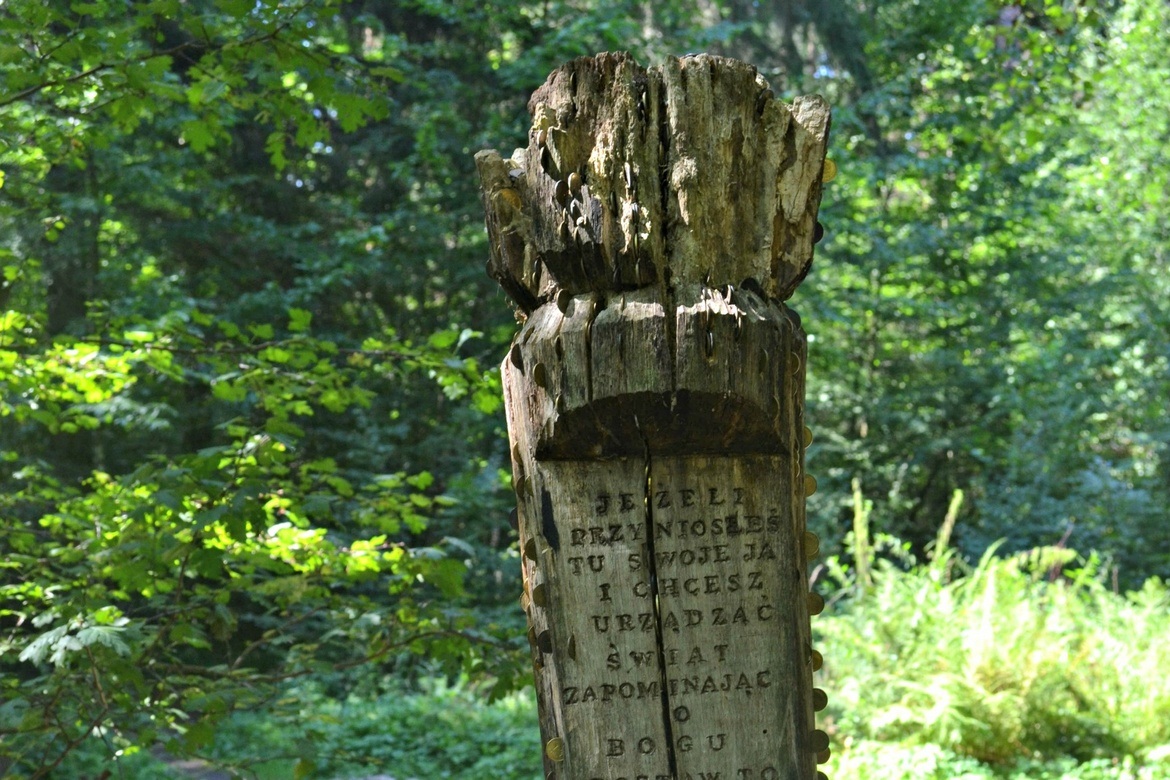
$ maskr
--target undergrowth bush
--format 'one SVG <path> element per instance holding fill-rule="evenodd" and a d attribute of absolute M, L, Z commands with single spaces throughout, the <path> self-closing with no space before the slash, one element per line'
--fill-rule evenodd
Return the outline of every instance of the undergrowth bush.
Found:
<path fill-rule="evenodd" d="M 401 780 L 483 780 L 535 780 L 541 776 L 540 746 L 534 703 L 530 694 L 516 694 L 491 703 L 464 685 L 453 686 L 431 679 L 420 692 L 387 691 L 370 697 L 328 698 L 311 687 L 289 687 L 284 698 L 263 711 L 233 714 L 217 732 L 208 760 L 237 777 L 258 780 L 298 780 L 385 776 Z M 162 761 L 143 753 L 113 761 L 113 756 L 96 741 L 77 753 L 52 776 L 64 779 L 107 777 L 101 773 L 110 769 L 110 780 L 185 780 L 192 776 L 168 768 Z"/>
<path fill-rule="evenodd" d="M 847 740 L 846 747 L 833 755 L 825 769 L 828 776 L 850 780 L 1166 780 L 1170 775 L 1166 769 L 1155 766 L 1138 767 L 1132 759 L 1096 759 L 1083 763 L 1070 758 L 1045 761 L 1022 759 L 1010 765 L 993 767 L 933 744 L 913 744 Z"/>
<path fill-rule="evenodd" d="M 258 744 L 268 745 L 269 756 L 281 756 L 290 768 L 298 768 L 304 777 L 338 778 L 384 774 L 400 780 L 443 778 L 478 780 L 489 777 L 531 780 L 539 776 L 539 735 L 535 727 L 534 707 L 527 696 L 512 696 L 488 705 L 481 696 L 463 686 L 449 686 L 440 681 L 429 681 L 422 693 L 407 695 L 392 692 L 371 700 L 352 696 L 344 701 L 329 700 L 306 690 L 293 691 L 283 707 L 295 703 L 300 717 L 238 716 L 216 742 L 216 756 L 230 763 L 236 756 L 254 755 Z"/>
<path fill-rule="evenodd" d="M 1026 760 L 1090 762 L 1101 758 L 1114 774 L 1027 775 L 1042 777 L 1117 777 L 1118 759 L 1151 766 L 1141 777 L 1170 777 L 1170 593 L 1164 583 L 1150 579 L 1140 591 L 1119 595 L 1105 585 L 1097 559 L 1081 559 L 1064 548 L 1043 548 L 1001 559 L 991 549 L 973 568 L 942 546 L 928 563 L 913 562 L 906 547 L 886 538 L 880 541 L 891 555 L 871 562 L 864 582 L 838 559 L 829 560 L 828 571 L 840 594 L 834 609 L 813 623 L 826 656 L 823 685 L 831 694 L 825 719 L 831 734 L 858 739 L 933 747 L 992 766 L 1006 767 Z M 856 767 L 843 774 L 850 777 L 935 777 L 931 774 L 868 774 Z"/>

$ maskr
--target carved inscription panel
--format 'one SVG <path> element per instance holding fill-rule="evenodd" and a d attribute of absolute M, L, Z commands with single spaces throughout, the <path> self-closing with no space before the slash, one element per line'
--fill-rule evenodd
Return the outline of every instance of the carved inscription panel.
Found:
<path fill-rule="evenodd" d="M 550 590 L 548 614 L 553 646 L 550 660 L 555 666 L 564 731 L 565 757 L 558 777 L 584 780 L 588 778 L 667 777 L 671 772 L 663 706 L 662 679 L 650 569 L 630 564 L 649 556 L 646 515 L 646 466 L 640 458 L 590 462 L 543 462 L 538 468 L 550 497 L 541 511 L 542 535 L 555 535 L 560 543 L 554 552 L 549 544 L 541 558 Z"/>
<path fill-rule="evenodd" d="M 787 460 L 779 457 L 701 458 L 656 458 L 650 472 L 654 500 L 650 510 L 655 573 L 661 619 L 666 692 L 669 703 L 670 731 L 677 747 L 677 773 L 679 778 L 794 778 L 811 776 L 814 759 L 791 764 L 801 753 L 795 746 L 806 742 L 807 716 L 801 708 L 799 691 L 812 686 L 798 627 L 807 617 L 804 565 L 797 555 Z"/>
<path fill-rule="evenodd" d="M 540 489 L 549 491 L 540 522 L 545 536 L 556 536 L 556 548 L 546 542 L 530 580 L 549 588 L 548 618 L 559 707 L 565 750 L 560 777 L 582 780 L 697 778 L 764 780 L 811 776 L 814 761 L 797 759 L 809 728 L 798 691 L 812 686 L 800 624 L 807 621 L 805 576 L 791 514 L 790 467 L 784 457 L 686 457 L 603 461 L 540 463 Z"/>

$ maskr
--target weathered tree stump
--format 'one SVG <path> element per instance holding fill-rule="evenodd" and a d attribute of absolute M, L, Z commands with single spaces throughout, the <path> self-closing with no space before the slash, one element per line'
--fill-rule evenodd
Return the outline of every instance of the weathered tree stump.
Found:
<path fill-rule="evenodd" d="M 824 603 L 808 589 L 806 560 L 816 554 L 817 538 L 805 530 L 804 501 L 816 482 L 804 472 L 803 453 L 811 435 L 803 422 L 806 340 L 797 314 L 784 304 L 810 267 L 815 239 L 830 111 L 818 96 L 780 103 L 752 66 L 700 54 L 646 70 L 623 54 L 603 54 L 558 68 L 532 97 L 530 143 L 507 160 L 491 150 L 477 154 L 492 249 L 488 269 L 511 297 L 523 322 L 503 367 L 523 563 L 523 607 L 528 615 L 547 776 L 563 780 L 672 779 L 810 780 L 827 755 L 828 739 L 813 723 L 824 697 L 811 682 L 820 657 L 811 647 L 809 619 Z"/>

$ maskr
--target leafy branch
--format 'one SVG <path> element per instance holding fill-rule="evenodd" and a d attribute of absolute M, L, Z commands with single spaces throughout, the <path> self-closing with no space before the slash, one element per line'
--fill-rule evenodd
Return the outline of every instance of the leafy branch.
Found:
<path fill-rule="evenodd" d="M 168 48 L 149 50 L 139 55 L 111 62 L 101 62 L 67 77 L 46 80 L 5 96 L 0 96 L 0 108 L 26 100 L 46 90 L 78 82 L 105 71 L 125 68 L 132 65 L 139 65 L 162 58 L 169 58 L 189 50 L 201 52 L 205 55 L 238 48 L 245 49 L 260 44 L 277 41 L 280 34 L 286 30 L 297 16 L 310 6 L 312 0 L 307 0 L 292 9 L 281 22 L 268 31 L 250 36 L 241 40 L 226 40 L 216 44 L 204 26 L 203 32 L 204 38 L 199 41 L 185 41 Z M 65 45 L 75 32 L 71 32 L 59 45 L 38 57 L 41 63 L 46 62 L 59 47 Z"/>

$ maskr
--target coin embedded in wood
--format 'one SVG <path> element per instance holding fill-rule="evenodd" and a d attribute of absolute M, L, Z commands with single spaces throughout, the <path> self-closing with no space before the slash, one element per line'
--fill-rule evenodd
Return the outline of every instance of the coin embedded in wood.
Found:
<path fill-rule="evenodd" d="M 539 607 L 547 607 L 548 603 L 548 587 L 544 582 L 535 586 L 532 591 L 532 603 Z"/>
<path fill-rule="evenodd" d="M 811 445 L 813 438 L 813 433 L 809 427 L 805 426 L 803 432 L 803 444 L 805 448 Z"/>
<path fill-rule="evenodd" d="M 525 544 L 523 549 L 524 555 L 530 559 L 535 561 L 537 557 L 537 545 L 535 539 L 529 539 Z"/>
<path fill-rule="evenodd" d="M 537 645 L 542 652 L 547 653 L 552 653 L 553 645 L 550 631 L 546 630 L 539 633 L 536 638 Z"/>
<path fill-rule="evenodd" d="M 811 654 L 811 663 L 813 671 L 819 671 L 823 665 L 823 655 L 814 649 Z"/>
<path fill-rule="evenodd" d="M 814 711 L 823 711 L 827 705 L 827 695 L 822 689 L 814 688 L 812 692 L 812 702 Z"/>
<path fill-rule="evenodd" d="M 809 592 L 807 600 L 810 615 L 817 615 L 821 613 L 825 605 L 823 597 L 819 594 L 814 592 Z"/>
<path fill-rule="evenodd" d="M 838 170 L 836 163 L 831 158 L 825 158 L 822 176 L 822 183 L 829 183 L 836 177 Z"/>
<path fill-rule="evenodd" d="M 506 204 L 511 210 L 519 210 L 522 205 L 521 199 L 519 193 L 513 188 L 502 188 L 497 193 L 498 202 Z"/>
<path fill-rule="evenodd" d="M 813 752 L 820 753 L 829 749 L 829 739 L 827 733 L 821 730 L 814 730 L 810 736 L 810 745 Z"/>
<path fill-rule="evenodd" d="M 815 494 L 817 487 L 817 480 L 811 475 L 806 474 L 803 481 L 804 493 L 805 497 Z"/>
<path fill-rule="evenodd" d="M 806 530 L 804 537 L 805 557 L 810 560 L 818 555 L 819 551 L 819 539 L 815 533 Z"/>
<path fill-rule="evenodd" d="M 547 742 L 545 748 L 545 752 L 549 759 L 555 762 L 560 762 L 564 760 L 564 749 L 563 740 L 558 737 L 554 737 Z"/>

